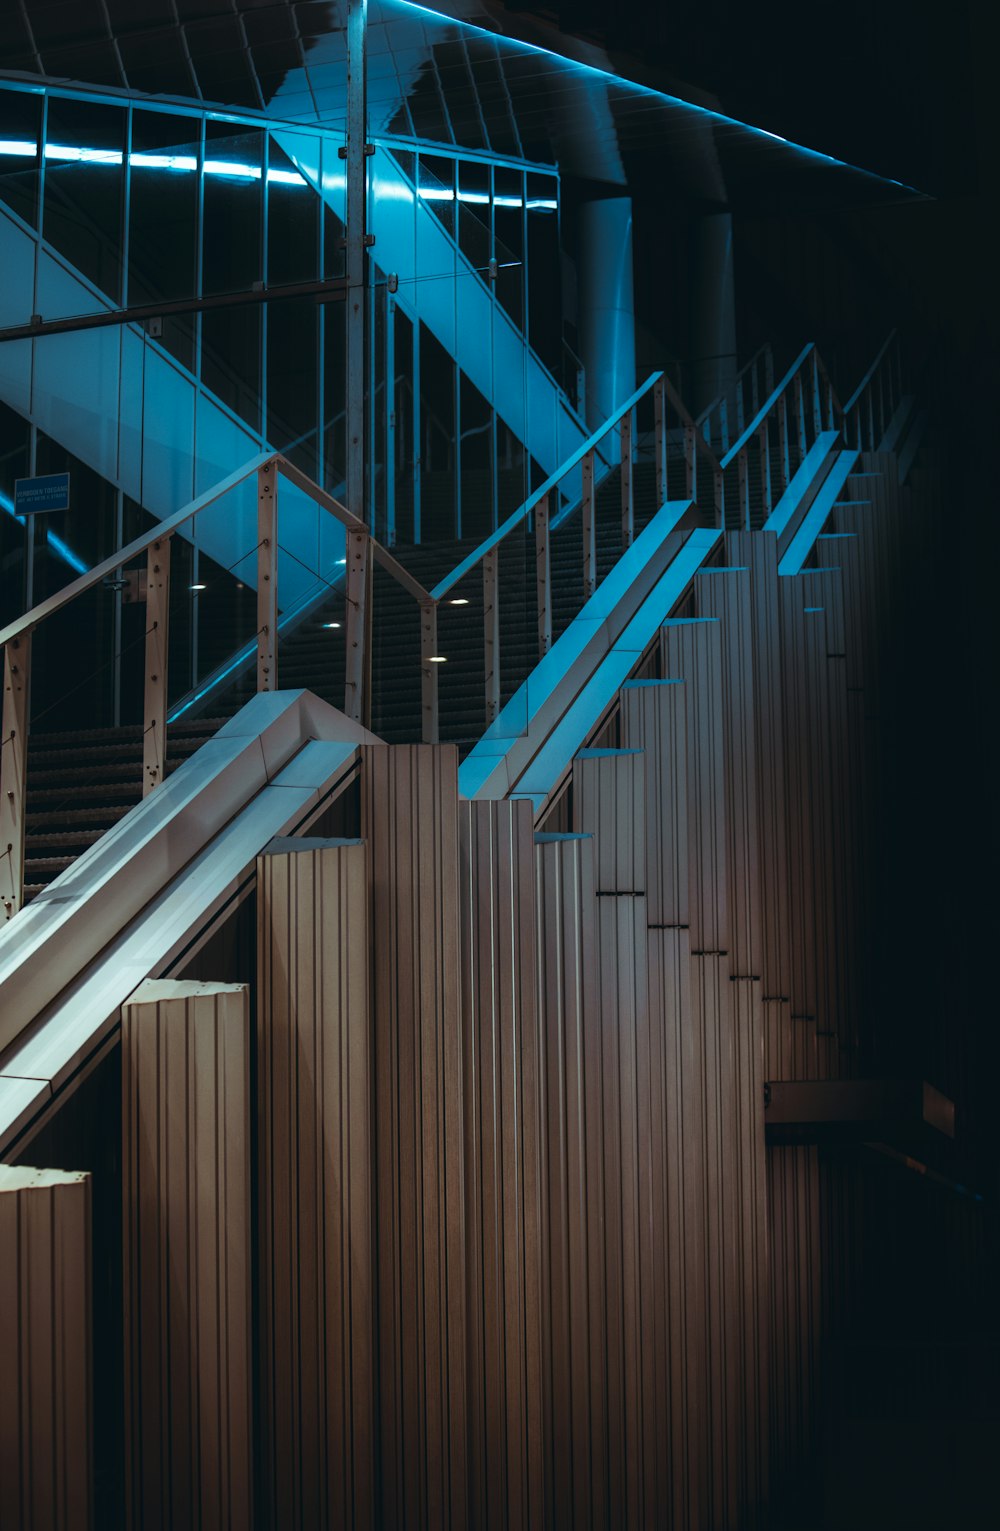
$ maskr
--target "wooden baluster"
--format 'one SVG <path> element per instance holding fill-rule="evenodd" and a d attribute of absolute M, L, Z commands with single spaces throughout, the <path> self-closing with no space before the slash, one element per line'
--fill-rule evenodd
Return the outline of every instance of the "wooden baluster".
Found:
<path fill-rule="evenodd" d="M 31 649 L 31 631 L 9 641 L 4 650 L 4 686 L 0 749 L 0 895 L 7 920 L 23 907 L 27 753 Z"/>
<path fill-rule="evenodd" d="M 583 459 L 582 470 L 582 523 L 583 545 L 583 574 L 584 600 L 589 599 L 596 587 L 596 531 L 594 474 L 595 466 L 595 454 L 592 449 Z"/>
<path fill-rule="evenodd" d="M 550 555 L 549 498 L 546 494 L 535 508 L 536 592 L 538 647 L 539 659 L 548 652 L 552 643 L 551 560 Z"/>
<path fill-rule="evenodd" d="M 143 796 L 147 795 L 165 778 L 166 760 L 167 675 L 169 646 L 169 599 L 171 539 L 169 535 L 150 544 L 147 554 L 143 756 Z"/>
<path fill-rule="evenodd" d="M 491 724 L 500 712 L 500 656 L 498 548 L 494 547 L 483 558 L 483 600 L 485 689 L 486 723 Z"/>

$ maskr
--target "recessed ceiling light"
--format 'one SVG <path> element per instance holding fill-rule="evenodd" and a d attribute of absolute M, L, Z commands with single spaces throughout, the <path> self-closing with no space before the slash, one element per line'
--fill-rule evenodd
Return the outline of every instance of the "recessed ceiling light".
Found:
<path fill-rule="evenodd" d="M 469 603 L 468 599 L 464 598 L 454 598 L 448 603 L 453 606 L 467 606 Z"/>
<path fill-rule="evenodd" d="M 443 663 L 446 662 L 446 656 L 438 655 L 428 656 L 428 662 L 435 664 Z"/>
<path fill-rule="evenodd" d="M 322 623 L 323 629 L 339 629 L 341 626 L 340 622 L 334 621 Z"/>
<path fill-rule="evenodd" d="M 208 587 L 203 583 L 192 583 L 189 588 L 193 592 L 198 592 L 203 591 Z"/>

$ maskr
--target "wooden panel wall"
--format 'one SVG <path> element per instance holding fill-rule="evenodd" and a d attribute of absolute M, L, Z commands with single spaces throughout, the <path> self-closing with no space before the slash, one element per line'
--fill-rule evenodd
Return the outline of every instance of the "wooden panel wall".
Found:
<path fill-rule="evenodd" d="M 365 747 L 362 751 L 361 829 L 368 851 L 373 966 L 374 1096 L 378 1280 L 377 1306 L 379 1427 L 381 1450 L 378 1514 L 383 1524 L 412 1527 L 462 1524 L 468 1517 L 469 1412 L 464 1195 L 464 1129 L 461 1006 L 457 753 L 453 746 Z"/>
<path fill-rule="evenodd" d="M 369 915 L 366 849 L 361 842 L 291 841 L 276 842 L 258 861 L 258 1221 L 260 1252 L 260 1367 L 261 1501 L 264 1524 L 280 1531 L 330 1526 L 361 1528 L 374 1526 L 376 1481 L 373 1167 Z"/>
<path fill-rule="evenodd" d="M 597 1125 L 601 1110 L 600 1077 L 597 1058 L 598 1024 L 593 841 L 588 835 L 540 835 L 536 860 L 539 969 L 538 979 L 539 1021 L 545 1048 L 542 1061 L 543 1249 L 543 1290 L 549 1293 L 543 1319 L 543 1385 L 545 1393 L 546 1525 L 571 1527 L 605 1523 L 608 1516 L 605 1357 L 603 1326 L 603 1245 L 599 1223 L 602 1169 Z"/>
<path fill-rule="evenodd" d="M 536 980 L 535 854 L 531 804 L 526 802 L 462 802 L 459 807 L 460 857 L 468 1342 L 469 1378 L 470 1524 L 483 1528 L 542 1527 L 547 1524 L 545 1390 L 543 1386 L 543 1332 L 547 1332 L 548 1294 L 543 1288 L 543 1181 L 541 1093 L 544 1042 L 539 1026 Z"/>
<path fill-rule="evenodd" d="M 251 1040 L 248 990 L 243 986 L 148 981 L 122 1009 L 123 1143 L 122 1147 L 125 1344 L 126 1518 L 133 1531 L 169 1531 L 178 1526 L 250 1527 L 254 1524 L 252 1445 L 250 1097 Z"/>
<path fill-rule="evenodd" d="M 0 1355 L 4 1356 L 0 1384 L 0 1526 L 16 1531 L 88 1531 L 93 1523 L 91 1293 L 91 1186 L 88 1174 L 0 1165 Z"/>

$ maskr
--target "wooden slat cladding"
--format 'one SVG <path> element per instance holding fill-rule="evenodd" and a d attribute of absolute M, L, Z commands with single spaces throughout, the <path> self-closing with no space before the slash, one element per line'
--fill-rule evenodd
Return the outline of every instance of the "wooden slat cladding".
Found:
<path fill-rule="evenodd" d="M 541 1085 L 544 1042 L 539 1028 L 536 983 L 535 850 L 530 802 L 474 802 L 459 804 L 460 858 L 469 1386 L 470 1524 L 484 1528 L 543 1527 L 546 1523 L 546 1476 L 542 1339 L 547 1296 L 543 1289 L 543 1165 L 541 1157 Z"/>
<path fill-rule="evenodd" d="M 468 1428 L 464 1198 L 464 1128 L 460 993 L 457 751 L 451 746 L 367 746 L 362 751 L 361 818 L 368 853 L 371 918 L 378 1285 L 377 1308 L 379 1425 L 381 1452 L 377 1513 L 383 1524 L 412 1527 L 462 1524 L 468 1514 Z"/>
<path fill-rule="evenodd" d="M 785 807 L 785 729 L 781 674 L 781 639 L 777 539 L 770 533 L 727 532 L 727 557 L 732 565 L 749 567 L 750 577 L 754 709 L 763 950 L 762 997 L 765 1009 L 767 1078 L 784 1077 L 780 1071 L 790 1025 L 791 953 Z"/>
<path fill-rule="evenodd" d="M 132 1531 L 168 1531 L 176 1526 L 251 1527 L 253 1522 L 251 1307 L 250 1065 L 251 1045 L 248 990 L 243 986 L 151 981 L 142 984 L 122 1010 L 123 1218 L 125 1341 L 126 1517 Z"/>
<path fill-rule="evenodd" d="M 89 1174 L 1 1165 L 0 1170 L 0 1355 L 4 1356 L 0 1398 L 0 1527 L 36 1531 L 87 1531 L 93 1525 L 91 1259 L 91 1186 Z"/>
<path fill-rule="evenodd" d="M 731 975 L 743 979 L 763 976 L 763 942 L 756 735 L 751 576 L 749 568 L 709 568 L 699 572 L 694 581 L 698 616 L 718 619 L 721 642 L 724 720 L 723 735 L 726 803 L 727 880 L 729 891 L 729 946 Z"/>
<path fill-rule="evenodd" d="M 597 1125 L 601 1118 L 599 1014 L 597 984 L 593 840 L 587 835 L 540 835 L 536 855 L 539 970 L 538 976 L 539 1020 L 543 1042 L 541 1135 L 544 1175 L 542 1204 L 544 1321 L 543 1346 L 543 1385 L 545 1390 L 546 1526 L 573 1528 L 607 1523 L 609 1513 L 606 1450 L 605 1334 L 603 1305 L 602 1164 Z"/>
<path fill-rule="evenodd" d="M 727 885 L 727 831 L 728 809 L 724 763 L 722 655 L 720 624 L 716 619 L 671 620 L 661 627 L 661 661 L 665 678 L 684 680 L 683 697 L 686 710 L 686 757 L 687 871 L 692 952 L 729 953 L 729 901 Z"/>
<path fill-rule="evenodd" d="M 282 841 L 258 858 L 258 1223 L 260 1247 L 260 1357 L 261 1497 L 264 1524 L 278 1531 L 328 1526 L 363 1528 L 374 1526 L 376 1461 L 373 1302 L 375 1280 L 372 1195 L 371 1048 L 369 909 L 366 847 L 356 842 Z"/>
<path fill-rule="evenodd" d="M 688 841 L 690 830 L 686 789 L 677 791 L 677 782 L 686 783 L 688 714 L 683 680 L 628 681 L 620 693 L 621 732 L 625 747 L 641 750 L 645 776 L 647 843 L 646 888 L 648 925 L 652 927 L 688 928 L 691 918 Z"/>
<path fill-rule="evenodd" d="M 643 755 L 639 750 L 587 749 L 579 752 L 574 759 L 572 770 L 573 830 L 592 833 L 595 837 L 595 883 L 598 894 L 641 894 L 645 892 L 646 858 L 645 769 Z"/>

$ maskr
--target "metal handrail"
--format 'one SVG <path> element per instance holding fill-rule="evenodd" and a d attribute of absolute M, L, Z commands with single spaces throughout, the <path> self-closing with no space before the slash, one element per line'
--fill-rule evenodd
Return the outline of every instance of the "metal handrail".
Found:
<path fill-rule="evenodd" d="M 897 332 L 895 328 L 890 332 L 862 380 L 848 401 L 843 407 L 843 412 L 845 416 L 849 415 L 859 401 L 863 393 L 870 385 L 877 371 L 890 347 L 897 338 Z"/>
<path fill-rule="evenodd" d="M 440 601 L 457 582 L 468 574 L 518 526 L 523 523 L 535 508 L 556 488 L 563 478 L 595 451 L 605 436 L 610 433 L 664 375 L 661 371 L 650 375 L 642 385 L 589 437 L 498 527 L 448 575 L 436 585 L 430 593 L 431 600 Z"/>
<path fill-rule="evenodd" d="M 28 713 L 32 636 L 37 626 L 144 553 L 147 559 L 143 757 L 142 778 L 145 795 L 165 777 L 169 619 L 170 556 L 172 535 L 249 478 L 257 477 L 257 690 L 277 688 L 278 577 L 277 482 L 282 476 L 345 527 L 347 547 L 345 713 L 366 724 L 369 710 L 368 661 L 371 651 L 371 564 L 376 561 L 425 609 L 430 601 L 429 593 L 392 554 L 372 537 L 366 525 L 280 453 L 261 453 L 189 503 L 0 630 L 4 672 L 2 731 L 0 735 L 4 790 L 0 798 L 0 877 L 6 885 L 0 892 L 8 919 L 23 907 Z M 436 694 L 432 710 L 436 733 Z"/>
<path fill-rule="evenodd" d="M 815 344 L 810 342 L 803 349 L 739 438 L 721 459 L 721 467 L 725 470 L 737 459 L 748 443 L 752 441 L 772 411 L 775 405 L 802 367 L 809 356 L 816 351 Z"/>
<path fill-rule="evenodd" d="M 700 429 L 714 412 L 718 409 L 724 398 L 736 388 L 758 363 L 763 358 L 769 362 L 772 357 L 772 344 L 768 341 L 762 344 L 754 354 L 737 373 L 723 393 L 707 405 L 695 419 L 695 423 Z"/>

